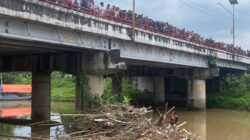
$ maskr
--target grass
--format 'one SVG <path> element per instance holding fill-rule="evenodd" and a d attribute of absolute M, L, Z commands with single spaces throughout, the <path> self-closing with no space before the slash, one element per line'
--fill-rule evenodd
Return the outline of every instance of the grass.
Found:
<path fill-rule="evenodd" d="M 56 76 L 52 76 L 51 84 L 51 88 L 52 100 L 55 101 L 60 101 L 71 102 L 75 101 L 75 85 L 74 78 L 72 77 L 64 78 L 66 77 Z"/>
<path fill-rule="evenodd" d="M 74 77 L 70 77 L 66 78 L 65 77 L 60 75 L 61 74 L 54 74 L 53 72 L 52 79 L 51 84 L 52 84 L 51 88 L 52 94 L 52 100 L 55 101 L 60 101 L 73 102 L 75 99 L 75 84 Z M 129 82 L 128 80 L 124 78 L 122 82 L 122 103 L 127 104 L 135 97 L 139 94 L 136 93 L 138 93 Z M 118 99 L 116 95 L 117 94 L 112 93 L 112 82 L 111 78 L 106 78 L 104 81 L 104 93 L 101 99 L 103 102 L 114 103 L 119 103 Z"/>
<path fill-rule="evenodd" d="M 207 95 L 207 107 L 210 108 L 221 108 L 232 109 L 241 110 L 250 111 L 250 91 L 245 91 L 240 94 L 235 94 L 231 92 L 227 91 L 222 93 L 214 94 Z"/>
<path fill-rule="evenodd" d="M 53 72 L 51 76 L 51 91 L 52 101 L 69 102 L 74 102 L 75 100 L 75 77 L 71 75 L 65 74 L 61 72 Z M 4 73 L 3 75 L 4 83 L 21 84 L 29 84 L 33 83 L 31 81 L 32 77 L 31 73 Z M 128 79 L 124 78 L 123 77 L 122 86 L 122 95 L 121 93 L 122 99 L 122 103 L 128 104 L 134 97 L 138 95 L 137 92 L 131 84 Z M 104 93 L 101 99 L 100 100 L 104 102 L 113 103 L 119 103 L 117 95 L 112 92 L 112 79 L 107 77 L 104 81 Z M 99 100 L 95 99 L 92 100 L 95 101 L 99 102 Z"/>
<path fill-rule="evenodd" d="M 66 113 L 70 114 L 75 112 L 75 104 L 72 102 L 52 102 L 52 104 L 51 108 L 52 112 L 59 113 Z"/>

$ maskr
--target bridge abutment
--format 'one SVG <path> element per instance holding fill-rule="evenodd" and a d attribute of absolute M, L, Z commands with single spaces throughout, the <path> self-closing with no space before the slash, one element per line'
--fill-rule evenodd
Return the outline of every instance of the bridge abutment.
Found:
<path fill-rule="evenodd" d="M 34 121 L 50 120 L 51 106 L 51 72 L 45 71 L 38 71 L 36 72 L 32 72 L 32 112 L 31 119 Z"/>

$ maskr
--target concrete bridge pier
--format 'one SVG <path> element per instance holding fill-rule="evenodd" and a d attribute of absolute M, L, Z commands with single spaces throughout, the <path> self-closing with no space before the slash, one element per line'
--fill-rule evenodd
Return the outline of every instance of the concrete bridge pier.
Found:
<path fill-rule="evenodd" d="M 189 80 L 188 83 L 188 108 L 191 109 L 205 110 L 206 108 L 206 80 Z"/>
<path fill-rule="evenodd" d="M 118 100 L 121 101 L 122 101 L 122 96 L 121 98 L 122 90 L 122 75 L 120 73 L 112 75 L 112 92 L 116 95 L 117 95 Z"/>
<path fill-rule="evenodd" d="M 51 72 L 49 71 L 35 71 L 37 72 L 32 72 L 32 113 L 31 118 L 33 121 L 37 121 L 50 120 L 51 106 Z"/>
<path fill-rule="evenodd" d="M 165 77 L 163 76 L 158 76 L 154 77 L 154 104 L 157 106 L 164 106 L 165 104 Z"/>
<path fill-rule="evenodd" d="M 135 77 L 133 81 L 133 84 L 137 90 L 143 91 L 147 91 L 149 93 L 153 93 L 152 98 L 153 96 L 153 104 L 157 106 L 161 106 L 165 104 L 165 77 L 163 76 L 150 76 L 146 77 L 146 76 L 144 77 Z"/>
<path fill-rule="evenodd" d="M 88 80 L 86 82 L 88 83 L 83 83 L 83 82 L 80 75 L 77 75 L 76 78 L 76 82 L 75 87 L 76 85 L 75 92 L 76 96 L 75 97 L 75 105 L 76 113 L 79 113 L 84 112 L 87 110 L 88 106 L 88 94 L 92 94 L 92 95 L 101 97 L 102 96 L 104 91 L 103 80 L 103 75 L 89 75 L 87 76 Z"/>
<path fill-rule="evenodd" d="M 152 92 L 154 91 L 153 82 L 153 78 L 148 76 L 146 77 L 147 76 L 142 77 L 142 76 L 140 77 L 135 77 L 133 78 L 133 82 L 132 82 L 134 87 L 138 90 L 144 92 L 142 91 L 147 90 L 148 92 Z"/>
<path fill-rule="evenodd" d="M 94 95 L 97 96 L 101 97 L 103 95 L 104 91 L 104 80 L 103 75 L 88 75 L 88 82 L 89 88 L 89 92 Z"/>
<path fill-rule="evenodd" d="M 85 97 L 86 95 L 84 94 L 88 94 L 86 92 L 86 90 L 84 90 L 83 85 L 81 80 L 80 75 L 77 74 L 75 80 L 75 109 L 76 113 L 80 113 L 84 111 L 86 111 L 87 107 L 87 101 Z"/>
<path fill-rule="evenodd" d="M 104 61 L 104 57 L 103 53 L 99 52 L 95 52 L 93 53 L 83 53 L 77 54 L 76 63 L 77 67 L 75 72 L 76 77 L 76 81 L 75 86 L 76 86 L 75 91 L 76 96 L 75 97 L 75 105 L 76 113 L 78 113 L 85 112 L 88 108 L 88 94 L 90 94 L 101 97 L 103 94 L 104 90 L 103 79 L 104 81 L 103 75 L 105 67 Z"/>
<path fill-rule="evenodd" d="M 187 103 L 187 107 L 190 109 L 201 110 L 205 110 L 206 108 L 206 79 L 210 79 L 214 77 L 218 77 L 219 75 L 219 69 L 217 68 L 213 68 L 215 69 L 195 69 L 189 70 L 185 69 L 179 70 L 176 71 L 175 74 L 177 77 L 181 77 L 184 79 L 188 80 L 187 85 L 188 90 Z"/>

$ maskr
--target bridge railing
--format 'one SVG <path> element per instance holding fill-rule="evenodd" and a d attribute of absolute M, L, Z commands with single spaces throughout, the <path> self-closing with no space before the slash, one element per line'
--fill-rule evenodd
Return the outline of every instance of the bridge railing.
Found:
<path fill-rule="evenodd" d="M 231 46 L 225 46 L 221 45 L 218 43 L 208 43 L 203 40 L 196 39 L 193 37 L 186 37 L 188 36 L 184 33 L 178 33 L 174 31 L 171 30 L 171 31 L 162 32 L 160 29 L 153 26 L 152 23 L 148 22 L 136 22 L 136 27 L 142 29 L 161 34 L 175 38 L 176 38 L 194 43 L 204 46 L 208 46 L 208 47 L 217 49 L 225 51 L 232 53 L 241 55 L 250 56 L 250 52 L 249 51 L 245 51 L 240 48 L 239 47 L 235 48 Z M 106 12 L 101 12 L 98 7 L 94 8 L 86 8 L 82 6 L 76 4 L 70 0 L 40 0 L 40 1 L 55 5 L 80 12 L 98 17 L 99 17 L 117 22 L 131 26 L 132 24 L 132 17 L 125 17 L 123 18 L 119 16 L 115 16 L 114 12 L 110 12 L 104 11 Z"/>

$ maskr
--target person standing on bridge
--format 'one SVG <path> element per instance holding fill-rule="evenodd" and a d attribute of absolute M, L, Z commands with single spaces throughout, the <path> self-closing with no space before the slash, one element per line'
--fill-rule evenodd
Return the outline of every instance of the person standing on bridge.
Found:
<path fill-rule="evenodd" d="M 75 5 L 76 5 L 79 10 L 81 5 L 82 0 L 75 0 Z"/>
<path fill-rule="evenodd" d="M 101 2 L 100 5 L 99 10 L 99 14 L 100 12 L 101 16 L 104 16 L 105 14 L 106 9 L 103 2 Z"/>
<path fill-rule="evenodd" d="M 94 7 L 94 1 L 92 0 L 81 0 L 82 2 L 81 1 L 81 6 L 84 8 L 90 9 Z"/>

